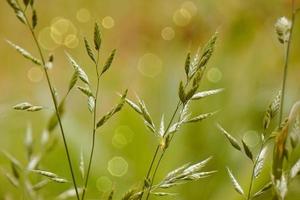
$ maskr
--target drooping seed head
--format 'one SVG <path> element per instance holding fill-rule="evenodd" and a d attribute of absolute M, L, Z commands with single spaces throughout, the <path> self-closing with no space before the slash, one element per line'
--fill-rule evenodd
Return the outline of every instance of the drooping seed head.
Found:
<path fill-rule="evenodd" d="M 285 43 L 289 40 L 291 27 L 292 27 L 292 23 L 289 19 L 285 17 L 280 17 L 275 24 L 275 29 L 278 36 L 279 41 L 283 44 Z"/>

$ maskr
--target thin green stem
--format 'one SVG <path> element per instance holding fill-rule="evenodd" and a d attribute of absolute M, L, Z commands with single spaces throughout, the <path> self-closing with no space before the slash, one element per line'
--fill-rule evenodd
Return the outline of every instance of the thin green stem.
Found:
<path fill-rule="evenodd" d="M 152 187 L 155 179 L 155 177 L 159 168 L 161 162 L 164 156 L 167 149 L 164 149 L 160 156 L 155 168 L 154 172 L 150 181 L 150 184 L 148 192 L 146 198 L 146 200 L 148 200 L 150 196 L 151 190 Z M 164 133 L 165 136 L 167 132 L 168 133 L 169 130 L 178 110 L 182 103 L 179 101 L 177 104 L 176 108 L 167 127 Z M 169 143 L 170 144 L 172 140 L 174 135 L 172 135 Z M 186 85 L 187 87 L 187 84 Z"/>
<path fill-rule="evenodd" d="M 24 11 L 23 12 L 23 13 L 25 17 L 27 26 L 29 29 L 33 38 L 39 53 L 46 78 L 47 82 L 51 95 L 52 100 L 55 108 L 55 111 L 58 122 L 60 129 L 61 134 L 63 139 L 64 146 L 67 157 L 68 162 L 72 178 L 72 181 L 75 189 L 77 200 L 80 200 L 77 186 L 74 173 L 70 155 L 66 139 L 65 134 L 62 123 L 61 118 L 59 111 L 58 106 L 53 88 L 46 66 L 45 58 L 44 57 L 41 48 L 34 31 L 32 27 L 31 28 L 30 23 Z"/>
<path fill-rule="evenodd" d="M 97 104 L 98 96 L 99 92 L 100 78 L 98 70 L 99 58 L 99 49 L 97 53 L 97 60 L 95 64 L 96 71 L 97 77 L 97 82 L 95 96 L 95 106 L 93 112 L 93 125 L 92 138 L 92 142 L 90 154 L 87 171 L 85 182 L 82 195 L 81 200 L 84 200 L 85 195 L 88 184 L 90 173 L 92 162 L 93 157 L 94 153 L 95 144 L 96 132 L 97 127 L 96 126 L 97 108 Z"/>
<path fill-rule="evenodd" d="M 152 170 L 160 148 L 160 144 L 158 145 L 157 145 L 156 149 L 147 173 L 146 180 L 144 181 L 148 181 Z M 164 135 L 168 132 L 171 126 L 176 115 L 181 104 L 180 100 L 177 104 L 177 105 L 168 124 L 166 129 L 165 130 Z M 143 198 L 144 192 L 146 188 L 146 182 L 144 182 L 143 188 L 140 197 L 141 200 Z M 151 178 L 150 183 L 150 188 L 148 192 L 147 197 L 148 198 L 150 191 L 151 188 L 153 184 L 153 180 Z M 160 160 L 163 158 L 158 159 Z M 157 169 L 154 170 L 157 171 Z"/>
<path fill-rule="evenodd" d="M 279 114 L 279 126 L 281 125 L 283 117 L 284 108 L 284 104 L 286 92 L 286 88 L 287 76 L 289 62 L 290 54 L 290 50 L 294 27 L 294 24 L 297 12 L 297 9 L 295 9 L 295 2 L 296 1 L 292 0 L 292 13 L 291 28 L 289 37 L 285 51 L 285 56 L 284 69 L 282 81 L 281 92 L 281 100 Z"/>

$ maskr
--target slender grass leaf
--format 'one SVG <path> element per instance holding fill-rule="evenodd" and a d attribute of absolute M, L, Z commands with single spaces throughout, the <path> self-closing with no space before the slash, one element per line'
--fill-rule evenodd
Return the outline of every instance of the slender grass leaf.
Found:
<path fill-rule="evenodd" d="M 164 137 L 165 132 L 165 128 L 164 115 L 163 115 L 161 119 L 160 127 L 159 132 L 159 136 Z"/>
<path fill-rule="evenodd" d="M 13 156 L 9 153 L 5 151 L 2 151 L 3 155 L 14 165 L 19 169 L 22 170 L 23 168 L 23 167 L 20 162 L 21 161 L 19 161 Z"/>
<path fill-rule="evenodd" d="M 125 91 L 122 96 L 120 102 L 115 106 L 105 115 L 97 122 L 97 128 L 98 128 L 103 125 L 114 115 L 121 110 L 125 103 L 125 101 L 127 94 L 128 90 L 125 90 Z"/>
<path fill-rule="evenodd" d="M 95 98 L 93 96 L 89 96 L 88 99 L 88 108 L 91 113 L 94 111 L 95 105 Z"/>
<path fill-rule="evenodd" d="M 200 59 L 198 65 L 198 69 L 202 68 L 203 67 L 207 64 L 211 57 L 215 47 L 216 41 L 218 36 L 218 32 L 215 32 L 213 36 L 210 39 L 205 45 L 202 51 Z"/>
<path fill-rule="evenodd" d="M 78 71 L 75 71 L 72 76 L 71 81 L 70 79 L 68 91 L 70 92 L 77 82 L 78 78 L 79 78 L 79 74 Z"/>
<path fill-rule="evenodd" d="M 267 147 L 263 148 L 261 152 L 259 154 L 257 158 L 257 162 L 254 169 L 254 177 L 257 178 L 260 174 L 262 170 L 264 165 L 264 161 L 266 156 L 267 151 Z"/>
<path fill-rule="evenodd" d="M 99 26 L 96 22 L 94 28 L 94 42 L 95 48 L 98 52 L 101 46 L 101 35 L 100 31 Z"/>
<path fill-rule="evenodd" d="M 28 52 L 26 50 L 15 44 L 10 41 L 7 40 L 8 44 L 9 44 L 14 48 L 23 56 L 27 59 L 28 59 L 34 63 L 38 65 L 41 65 L 42 64 L 40 60 L 34 57 Z"/>
<path fill-rule="evenodd" d="M 132 101 L 127 98 L 126 97 L 126 102 L 131 108 L 137 112 L 137 113 L 142 114 L 142 111 L 140 107 Z"/>
<path fill-rule="evenodd" d="M 160 192 L 151 192 L 151 194 L 152 194 L 159 197 L 170 196 L 175 196 L 179 194 L 174 193 Z"/>
<path fill-rule="evenodd" d="M 57 196 L 57 199 L 62 200 L 68 199 L 74 197 L 76 197 L 76 192 L 74 188 L 71 188 L 63 192 Z M 79 194 L 81 194 L 83 190 L 82 188 L 77 188 Z"/>
<path fill-rule="evenodd" d="M 8 3 L 14 11 L 17 18 L 24 24 L 26 24 L 26 19 L 22 10 L 19 6 L 16 0 L 7 0 Z"/>
<path fill-rule="evenodd" d="M 31 171 L 37 174 L 41 175 L 48 178 L 53 181 L 59 183 L 65 183 L 69 182 L 65 179 L 60 177 L 56 174 L 52 172 L 41 170 L 33 170 Z"/>
<path fill-rule="evenodd" d="M 38 191 L 42 189 L 47 185 L 49 184 L 47 183 L 51 182 L 47 179 L 45 179 L 41 181 L 32 186 L 32 188 L 34 191 Z"/>
<path fill-rule="evenodd" d="M 263 121 L 263 126 L 264 130 L 268 129 L 272 119 L 275 117 L 279 110 L 281 99 L 281 92 L 278 92 L 278 94 L 273 100 L 268 107 L 265 113 Z"/>
<path fill-rule="evenodd" d="M 81 151 L 80 155 L 80 159 L 79 168 L 81 175 L 82 179 L 84 179 L 85 175 L 85 167 L 84 160 L 83 151 Z"/>
<path fill-rule="evenodd" d="M 241 148 L 237 140 L 232 136 L 219 124 L 217 124 L 218 129 L 223 133 L 233 147 L 239 151 L 241 151 Z"/>
<path fill-rule="evenodd" d="M 20 103 L 14 106 L 13 105 L 13 109 L 18 110 L 26 110 L 31 107 L 32 107 L 32 104 L 31 104 L 27 102 L 22 102 L 24 103 Z"/>
<path fill-rule="evenodd" d="M 28 5 L 30 2 L 30 0 L 23 0 L 24 5 L 27 6 L 28 6 Z"/>
<path fill-rule="evenodd" d="M 85 87 L 77 86 L 78 89 L 84 94 L 89 97 L 89 96 L 93 96 L 92 92 L 89 87 Z"/>
<path fill-rule="evenodd" d="M 37 25 L 37 21 L 38 21 L 36 10 L 33 10 L 32 13 L 32 28 L 35 29 Z"/>
<path fill-rule="evenodd" d="M 188 53 L 186 58 L 185 65 L 185 71 L 187 79 L 189 80 L 189 72 L 190 74 L 189 70 L 190 71 L 191 57 L 191 53 Z"/>
<path fill-rule="evenodd" d="M 248 145 L 242 140 L 243 148 L 246 155 L 252 162 L 253 160 L 253 155 Z"/>
<path fill-rule="evenodd" d="M 232 184 L 234 188 L 239 194 L 244 195 L 244 192 L 242 188 L 234 176 L 229 168 L 227 168 L 227 171 L 231 180 Z"/>
<path fill-rule="evenodd" d="M 290 178 L 292 179 L 296 177 L 300 172 L 300 158 L 292 167 L 290 170 Z"/>
<path fill-rule="evenodd" d="M 258 191 L 253 195 L 253 198 L 256 198 L 260 196 L 272 188 L 272 182 L 269 182 L 266 184 Z"/>
<path fill-rule="evenodd" d="M 79 78 L 84 82 L 84 83 L 89 84 L 89 80 L 87 75 L 77 62 L 67 53 L 66 54 L 75 71 L 79 72 L 78 73 Z"/>
<path fill-rule="evenodd" d="M 18 179 L 17 179 L 12 175 L 9 173 L 5 173 L 5 176 L 8 180 L 14 187 L 18 188 L 20 184 Z"/>
<path fill-rule="evenodd" d="M 115 56 L 116 50 L 115 48 L 113 51 L 112 49 L 112 51 L 104 66 L 102 70 L 101 75 L 105 73 L 110 67 L 112 63 Z"/>
<path fill-rule="evenodd" d="M 211 112 L 209 113 L 201 114 L 197 116 L 192 118 L 185 121 L 183 122 L 188 123 L 192 123 L 199 122 L 208 118 L 216 114 L 218 112 Z"/>
<path fill-rule="evenodd" d="M 185 103 L 186 101 L 186 96 L 183 83 L 182 80 L 179 85 L 179 87 L 178 94 L 180 99 L 182 103 Z"/>
<path fill-rule="evenodd" d="M 192 98 L 192 100 L 197 100 L 213 95 L 217 94 L 225 90 L 221 88 L 220 89 L 216 89 L 212 90 L 204 91 L 196 93 Z"/>
<path fill-rule="evenodd" d="M 39 111 L 43 109 L 43 107 L 41 106 L 33 106 L 29 108 L 25 111 L 34 112 Z"/>
<path fill-rule="evenodd" d="M 57 116 L 56 113 L 53 113 L 52 116 L 51 116 L 47 126 L 47 130 L 50 132 L 52 132 L 54 129 L 58 124 Z M 60 112 L 60 116 L 64 116 L 63 115 L 65 111 L 65 100 L 64 100 L 59 104 L 58 109 L 59 114 Z"/>
<path fill-rule="evenodd" d="M 87 39 L 85 37 L 84 39 L 85 47 L 88 55 L 92 61 L 96 64 L 96 60 L 92 50 L 89 44 Z"/>

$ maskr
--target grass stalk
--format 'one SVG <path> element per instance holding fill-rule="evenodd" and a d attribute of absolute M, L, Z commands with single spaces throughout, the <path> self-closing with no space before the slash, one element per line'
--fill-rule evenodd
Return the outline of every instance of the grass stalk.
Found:
<path fill-rule="evenodd" d="M 88 184 L 90 174 L 91 164 L 92 166 L 92 161 L 94 153 L 95 144 L 96 132 L 97 127 L 96 126 L 97 120 L 96 122 L 97 112 L 97 103 L 99 91 L 100 79 L 101 76 L 99 76 L 98 68 L 99 60 L 99 49 L 97 52 L 97 58 L 95 66 L 97 77 L 97 81 L 95 97 L 95 105 L 93 113 L 93 123 L 92 138 L 92 142 L 90 154 L 88 164 L 87 172 L 86 176 L 83 190 L 81 198 L 81 200 L 84 200 L 85 195 Z"/>
<path fill-rule="evenodd" d="M 279 114 L 279 121 L 278 126 L 280 126 L 282 122 L 283 118 L 284 106 L 285 97 L 286 93 L 287 79 L 287 75 L 289 63 L 290 54 L 291 44 L 293 34 L 295 19 L 296 19 L 296 15 L 299 10 L 300 9 L 295 9 L 295 0 L 292 0 L 292 13 L 291 26 L 290 35 L 287 42 L 285 50 L 284 67 L 282 82 L 281 91 L 281 100 Z"/>
<path fill-rule="evenodd" d="M 61 117 L 59 111 L 58 106 L 53 89 L 53 86 L 50 79 L 47 69 L 45 59 L 35 33 L 33 29 L 30 25 L 30 23 L 26 14 L 24 10 L 23 9 L 23 13 L 26 20 L 26 24 L 34 40 L 36 46 L 38 50 L 42 63 L 42 65 L 47 82 L 50 92 L 53 104 L 55 108 L 55 111 L 59 126 L 62 137 L 65 150 L 67 156 L 68 164 L 70 169 L 71 177 L 72 175 L 72 180 L 76 194 L 77 200 L 80 200 L 79 194 L 75 178 L 75 174 L 73 168 L 71 160 L 70 152 L 67 143 L 65 133 L 62 123 Z"/>

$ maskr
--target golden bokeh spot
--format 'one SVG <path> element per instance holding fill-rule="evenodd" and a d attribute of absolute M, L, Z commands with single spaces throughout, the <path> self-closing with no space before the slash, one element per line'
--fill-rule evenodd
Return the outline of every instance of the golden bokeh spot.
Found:
<path fill-rule="evenodd" d="M 156 55 L 151 53 L 146 53 L 148 54 L 145 54 L 139 59 L 138 64 L 138 69 L 142 75 L 153 78 L 155 77 L 161 72 L 162 68 L 162 62 L 160 58 Z"/>
<path fill-rule="evenodd" d="M 89 21 L 91 17 L 89 10 L 85 8 L 81 8 L 81 9 L 77 11 L 76 17 L 79 22 L 85 23 Z"/>
<path fill-rule="evenodd" d="M 123 125 L 125 126 L 120 126 L 115 130 L 114 135 L 112 139 L 112 143 L 114 147 L 118 148 L 122 148 L 129 144 L 132 141 L 134 133 L 130 128 L 131 127 L 127 126 Z"/>
<path fill-rule="evenodd" d="M 175 36 L 175 32 L 173 28 L 171 27 L 165 27 L 163 30 L 162 28 L 161 35 L 164 40 L 172 40 Z"/>
<path fill-rule="evenodd" d="M 120 134 L 114 134 L 113 139 L 112 137 L 112 142 L 113 146 L 117 148 L 121 148 L 125 147 L 128 143 L 128 142 L 124 135 Z"/>
<path fill-rule="evenodd" d="M 64 45 L 69 48 L 74 48 L 78 46 L 79 42 L 79 40 L 75 34 L 69 34 L 71 35 L 67 35 L 64 41 Z"/>
<path fill-rule="evenodd" d="M 173 22 L 178 26 L 185 26 L 189 24 L 191 20 L 192 16 L 190 12 L 186 9 L 185 8 L 181 8 L 181 9 L 175 11 L 173 17 Z"/>
<path fill-rule="evenodd" d="M 122 157 L 114 157 L 108 162 L 108 166 L 107 168 L 111 175 L 119 177 L 123 176 L 127 173 L 128 169 L 128 164 L 126 160 Z"/>
<path fill-rule="evenodd" d="M 186 10 L 190 12 L 189 13 L 193 16 L 195 16 L 197 13 L 198 9 L 194 2 L 190 1 L 187 1 L 183 2 L 181 7 Z"/>
<path fill-rule="evenodd" d="M 102 21 L 102 26 L 107 29 L 109 29 L 113 28 L 115 24 L 114 20 L 111 16 L 107 16 L 103 18 Z"/>
<path fill-rule="evenodd" d="M 106 192 L 111 190 L 112 188 L 113 183 L 112 182 L 108 177 L 104 176 L 103 176 L 99 178 L 98 178 L 96 182 L 96 186 L 99 191 Z"/>
<path fill-rule="evenodd" d="M 221 80 L 223 75 L 221 71 L 217 68 L 210 68 L 207 73 L 207 79 L 211 82 L 216 83 L 220 81 Z"/>
<path fill-rule="evenodd" d="M 42 47 L 47 50 L 52 51 L 56 49 L 59 45 L 52 39 L 51 35 L 51 31 L 50 27 L 45 27 L 47 28 L 43 28 L 39 33 L 38 36 L 38 40 Z"/>
<path fill-rule="evenodd" d="M 75 48 L 78 44 L 79 43 L 76 33 L 77 35 L 77 30 L 71 21 L 67 19 L 59 17 L 58 17 L 54 19 L 53 18 L 51 25 L 51 37 L 54 41 L 56 43 L 60 45 L 64 45 L 68 47 L 69 48 Z"/>
<path fill-rule="evenodd" d="M 40 67 L 33 67 L 29 69 L 27 73 L 27 75 L 28 79 L 32 82 L 36 82 L 34 83 L 40 82 L 43 78 L 43 72 Z"/>

